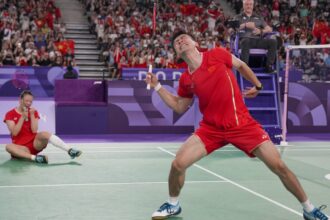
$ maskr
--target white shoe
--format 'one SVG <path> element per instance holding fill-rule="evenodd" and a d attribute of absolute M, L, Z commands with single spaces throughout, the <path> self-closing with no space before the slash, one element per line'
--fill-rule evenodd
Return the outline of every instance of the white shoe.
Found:
<path fill-rule="evenodd" d="M 325 206 L 327 205 L 322 205 L 322 206 L 318 208 L 313 208 L 315 209 L 310 212 L 305 212 L 307 211 L 303 210 L 303 216 L 305 220 L 328 220 L 328 217 L 323 213 L 320 211 L 322 210 L 327 207 Z"/>
<path fill-rule="evenodd" d="M 160 207 L 157 211 L 152 214 L 152 219 L 154 220 L 165 219 L 171 216 L 175 216 L 180 214 L 182 210 L 179 204 L 179 201 L 175 206 L 167 202 L 164 203 L 164 204 L 160 206 Z"/>

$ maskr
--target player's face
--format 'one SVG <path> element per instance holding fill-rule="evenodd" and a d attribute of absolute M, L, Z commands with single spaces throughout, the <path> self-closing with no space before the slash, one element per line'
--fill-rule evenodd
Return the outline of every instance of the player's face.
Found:
<path fill-rule="evenodd" d="M 253 0 L 244 0 L 243 3 L 244 12 L 248 13 L 252 13 L 253 12 L 253 8 L 254 2 Z"/>
<path fill-rule="evenodd" d="M 189 35 L 183 34 L 181 35 L 179 35 L 174 41 L 174 48 L 178 56 L 181 57 L 182 54 L 187 51 L 196 47 L 196 43 Z"/>
<path fill-rule="evenodd" d="M 21 99 L 21 103 L 22 107 L 30 108 L 32 105 L 33 100 L 33 96 L 26 94 L 28 95 L 23 95 L 25 96 Z"/>

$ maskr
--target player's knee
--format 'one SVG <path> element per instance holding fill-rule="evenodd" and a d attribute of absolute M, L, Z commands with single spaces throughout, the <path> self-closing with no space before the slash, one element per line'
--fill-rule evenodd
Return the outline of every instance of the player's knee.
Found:
<path fill-rule="evenodd" d="M 12 151 L 12 145 L 8 144 L 5 146 L 6 151 L 9 153 L 13 152 Z"/>
<path fill-rule="evenodd" d="M 173 169 L 178 172 L 184 172 L 184 171 L 186 168 L 184 165 L 180 160 L 176 159 L 172 162 L 172 169 Z"/>
<path fill-rule="evenodd" d="M 48 132 L 44 131 L 39 133 L 39 137 L 44 140 L 48 140 L 50 138 L 51 134 Z"/>
<path fill-rule="evenodd" d="M 10 150 L 10 146 L 7 144 L 5 147 L 6 151 L 9 152 Z"/>

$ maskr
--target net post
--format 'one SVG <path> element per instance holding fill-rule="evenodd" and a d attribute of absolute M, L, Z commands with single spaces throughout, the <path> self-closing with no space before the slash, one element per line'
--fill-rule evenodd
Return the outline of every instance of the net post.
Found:
<path fill-rule="evenodd" d="M 287 140 L 286 142 L 287 126 L 287 119 L 288 103 L 288 85 L 289 73 L 290 63 L 289 59 L 290 51 L 290 47 L 286 47 L 286 64 L 285 73 L 285 77 L 284 84 L 285 82 L 284 89 L 284 99 L 283 104 L 282 123 L 282 140 L 280 144 L 280 145 L 285 146 L 289 145 L 288 144 Z"/>

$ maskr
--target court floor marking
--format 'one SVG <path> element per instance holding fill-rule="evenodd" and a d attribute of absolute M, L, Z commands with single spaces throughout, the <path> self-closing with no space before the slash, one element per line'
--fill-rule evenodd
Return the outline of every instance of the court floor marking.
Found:
<path fill-rule="evenodd" d="M 159 154 L 159 150 L 155 149 L 153 150 L 107 150 L 109 151 L 105 150 L 94 151 L 92 150 L 82 150 L 83 153 L 153 153 L 158 152 Z M 62 154 L 67 152 L 61 150 L 57 151 L 53 151 L 44 150 L 46 151 L 42 151 L 46 154 Z"/>
<path fill-rule="evenodd" d="M 122 182 L 114 183 L 116 182 L 96 183 L 78 183 L 58 184 L 52 184 L 32 185 L 4 185 L 0 186 L 0 189 L 7 188 L 38 188 L 57 187 L 63 187 L 82 186 L 98 186 L 123 185 L 143 185 L 162 184 L 166 184 L 169 182 L 158 181 L 160 182 Z M 218 180 L 208 181 L 205 180 L 201 181 L 186 181 L 187 184 L 195 184 L 214 183 L 227 183 L 227 181 L 223 180 Z"/>
<path fill-rule="evenodd" d="M 156 145 L 161 145 L 158 147 L 166 146 L 167 148 L 174 147 L 178 147 L 182 145 L 184 141 L 162 142 L 156 142 L 158 141 L 150 142 L 117 142 L 105 141 L 103 142 L 74 142 L 66 143 L 70 146 L 75 146 L 81 148 L 87 147 L 86 148 L 93 146 L 91 147 L 94 148 L 121 148 L 124 146 L 127 148 L 155 148 Z M 278 147 L 293 148 L 307 148 L 311 145 L 316 148 L 329 148 L 330 146 L 330 141 L 326 141 L 324 142 L 294 142 L 295 145 L 286 146 L 280 145 L 274 145 Z M 234 148 L 236 149 L 233 145 L 229 144 L 224 147 L 227 148 Z M 0 143 L 0 146 L 4 146 L 8 143 Z M 106 145 L 108 146 L 103 146 Z M 173 146 L 168 146 L 171 145 Z"/>
<path fill-rule="evenodd" d="M 232 184 L 256 196 L 261 198 L 278 206 L 289 211 L 302 217 L 303 215 L 299 212 L 286 206 L 259 193 L 252 190 L 233 181 L 216 173 L 201 166 L 195 163 L 195 164 L 192 165 L 214 176 L 219 178 L 219 179 L 227 181 L 227 182 Z M 173 156 L 175 156 L 175 154 L 161 147 L 158 147 L 158 149 L 164 152 Z"/>
<path fill-rule="evenodd" d="M 157 146 L 157 145 L 161 145 L 159 147 L 165 147 L 168 149 L 175 149 L 179 148 L 182 144 L 182 142 L 168 142 L 164 143 L 154 142 L 146 142 L 136 143 L 125 142 L 119 143 L 114 143 L 104 142 L 102 143 L 70 143 L 70 146 L 77 146 L 77 148 L 82 150 L 87 149 L 124 149 L 122 148 L 129 149 L 157 149 Z M 326 146 L 322 145 L 313 147 L 302 145 L 298 145 L 300 146 L 292 146 L 288 147 L 284 146 L 276 146 L 280 149 L 284 149 L 290 151 L 313 151 L 318 150 L 323 151 L 330 151 L 330 145 Z M 224 148 L 217 150 L 218 151 L 240 151 L 240 150 L 231 145 L 229 145 Z M 0 144 L 0 149 L 2 148 L 4 153 L 5 151 L 5 144 Z M 49 149 L 54 147 L 50 146 L 46 148 Z M 169 144 L 173 146 L 168 146 Z M 109 146 L 104 146 L 104 145 L 108 145 Z"/>
<path fill-rule="evenodd" d="M 137 149 L 128 150 L 129 149 L 125 147 L 121 147 L 127 150 L 88 150 L 78 148 L 84 152 L 82 153 L 150 153 L 158 152 L 160 151 L 156 149 L 160 147 L 154 147 L 154 151 L 152 148 L 145 150 L 135 150 Z M 326 151 L 330 151 L 330 147 L 329 149 L 285 149 L 286 152 L 307 152 L 314 151 L 312 152 Z M 64 152 L 65 154 L 65 152 L 59 149 L 55 151 L 53 151 L 57 148 L 53 149 L 50 149 L 50 151 L 47 147 L 47 149 L 42 152 L 45 152 L 47 154 L 61 154 Z M 214 152 L 242 152 L 241 150 L 237 149 L 219 149 Z M 9 153 L 3 150 L 0 150 L 0 154 L 7 154 Z M 168 148 L 175 150 L 179 148 Z M 118 148 L 114 148 L 112 149 L 116 149 Z M 118 149 L 120 148 L 119 146 Z"/>

